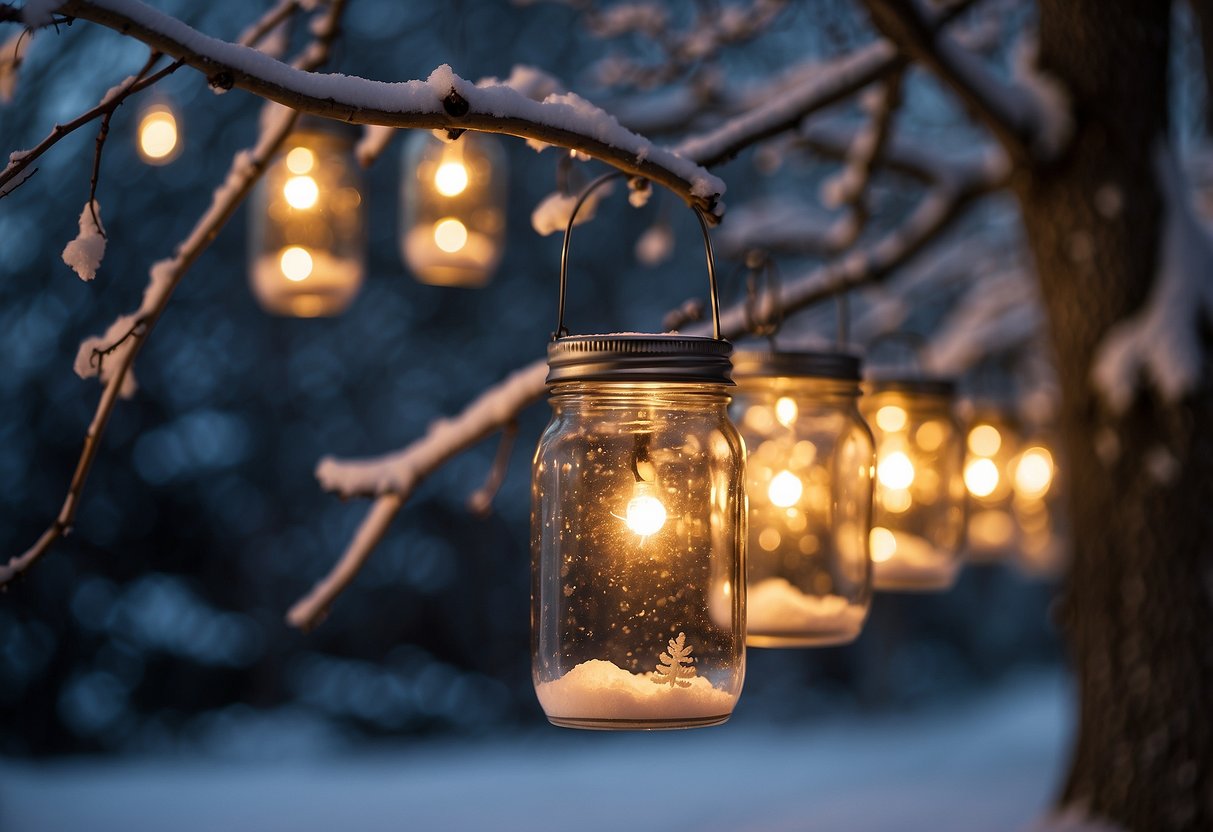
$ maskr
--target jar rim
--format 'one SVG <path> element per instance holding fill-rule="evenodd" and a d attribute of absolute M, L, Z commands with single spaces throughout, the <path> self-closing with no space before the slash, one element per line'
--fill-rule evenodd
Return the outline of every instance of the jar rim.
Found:
<path fill-rule="evenodd" d="M 614 333 L 590 335 L 573 335 L 556 338 L 548 346 L 548 385 L 570 381 L 680 383 L 705 383 L 732 386 L 731 343 L 723 339 L 675 334 Z"/>

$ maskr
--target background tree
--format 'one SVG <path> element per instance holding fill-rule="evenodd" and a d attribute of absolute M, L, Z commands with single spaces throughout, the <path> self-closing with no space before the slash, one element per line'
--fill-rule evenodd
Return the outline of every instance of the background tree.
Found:
<path fill-rule="evenodd" d="M 504 82 L 470 83 L 442 66 L 425 80 L 394 86 L 315 74 L 338 34 L 345 4 L 279 3 L 245 31 L 242 47 L 200 36 L 181 22 L 139 4 L 114 0 L 31 1 L 23 7 L 0 5 L 0 20 L 36 28 L 94 23 L 145 43 L 153 51 L 143 68 L 27 151 L 15 152 L 0 177 L 0 195 L 46 186 L 33 177 L 39 159 L 73 130 L 98 122 L 100 129 L 79 246 L 98 248 L 95 229 L 107 228 L 109 252 L 121 243 L 94 203 L 108 120 L 122 101 L 186 65 L 201 72 L 218 92 L 238 87 L 293 109 L 268 107 L 254 147 L 234 156 L 226 181 L 172 256 L 153 265 L 140 307 L 82 345 L 76 368 L 105 385 L 64 504 L 42 537 L 0 571 L 3 583 L 29 570 L 74 524 L 83 487 L 120 394 L 133 393 L 129 371 L 184 279 L 250 190 L 301 111 L 366 125 L 501 132 L 577 151 L 623 170 L 637 195 L 654 183 L 722 217 L 725 182 L 708 171 L 746 151 L 755 167 L 775 167 L 808 152 L 844 163 L 821 187 L 821 208 L 790 187 L 794 201 L 758 201 L 730 210 L 720 231 L 724 248 L 815 260 L 782 287 L 782 310 L 765 302 L 758 317 L 799 312 L 806 331 L 821 327 L 817 303 L 866 284 L 891 283 L 890 294 L 861 304 L 854 334 L 863 341 L 907 323 L 925 289 L 947 299 L 927 307 L 946 310 L 923 324 L 941 333 L 925 355 L 934 369 L 961 371 L 994 350 L 1038 364 L 1036 289 L 1022 277 L 1035 274 L 1055 368 L 1068 472 L 1073 556 L 1059 611 L 1080 682 L 1080 723 L 1075 755 L 1059 804 L 1133 830 L 1213 828 L 1213 727 L 1204 711 L 1213 697 L 1212 521 L 1205 507 L 1213 496 L 1213 378 L 1207 357 L 1213 313 L 1212 251 L 1170 129 L 1192 106 L 1174 113 L 1175 20 L 1209 31 L 1209 4 L 1042 2 L 1036 11 L 1011 3 L 865 1 L 876 39 L 858 18 L 832 8 L 831 42 L 847 49 L 752 79 L 730 74 L 726 53 L 756 44 L 792 12 L 776 0 L 671 13 L 662 3 L 582 4 L 578 14 L 595 37 L 622 44 L 596 67 L 611 92 L 600 99 L 633 133 L 547 75 L 515 73 Z M 333 572 L 289 612 L 291 623 L 306 628 L 318 623 L 382 540 L 390 523 L 423 482 L 465 450 L 510 424 L 544 392 L 542 362 L 520 369 L 398 452 L 363 462 L 321 461 L 316 474 L 329 491 L 374 499 Z M 1004 240 L 1007 228 L 986 197 L 1007 189 L 1018 206 L 1031 262 L 994 290 L 998 269 L 958 286 L 955 269 L 914 270 L 935 241 L 948 238 L 968 273 L 984 270 L 973 248 L 945 234 L 976 214 Z M 915 112 L 941 110 L 922 71 L 941 83 L 986 132 L 960 134 L 966 153 L 935 153 Z M 313 33 L 290 69 L 252 46 L 300 13 L 312 15 Z M 0 79 L 11 86 L 30 34 L 11 39 Z M 361 155 L 370 164 L 392 133 L 368 128 Z M 723 317 L 728 336 L 744 334 L 747 315 L 739 304 Z M 694 303 L 677 308 L 669 323 L 694 326 Z M 917 184 L 882 192 L 884 174 Z"/>

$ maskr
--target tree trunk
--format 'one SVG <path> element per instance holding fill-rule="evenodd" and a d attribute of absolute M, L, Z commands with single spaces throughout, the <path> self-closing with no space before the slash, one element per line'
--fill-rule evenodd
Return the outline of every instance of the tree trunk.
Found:
<path fill-rule="evenodd" d="M 1090 381 L 1092 357 L 1110 327 L 1141 308 L 1156 277 L 1164 211 L 1155 168 L 1155 148 L 1166 139 L 1170 3 L 1147 0 L 1041 0 L 1040 63 L 1072 91 L 1077 140 L 1065 159 L 1045 169 L 1025 172 L 1015 184 L 1046 303 L 1062 388 L 1062 420 L 1073 535 L 1073 561 L 1059 611 L 1076 670 L 1081 712 L 1071 768 L 1058 802 L 1135 832 L 1213 830 L 1213 488 L 1213 382 L 1207 372 L 1200 389 L 1178 404 L 1144 391 L 1126 413 L 1114 416 L 1099 400 Z"/>

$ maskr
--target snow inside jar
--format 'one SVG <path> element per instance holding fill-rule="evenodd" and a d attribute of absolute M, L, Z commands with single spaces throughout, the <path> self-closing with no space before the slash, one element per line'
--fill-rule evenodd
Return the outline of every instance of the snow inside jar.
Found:
<path fill-rule="evenodd" d="M 870 545 L 876 590 L 940 591 L 951 587 L 959 572 L 965 533 L 964 436 L 953 416 L 954 384 L 949 380 L 918 378 L 884 378 L 867 382 L 859 407 L 876 438 L 876 484 Z"/>
<path fill-rule="evenodd" d="M 317 118 L 301 119 L 253 192 L 250 214 L 250 273 L 253 292 L 264 310 L 274 314 L 299 317 L 333 316 L 344 311 L 355 298 L 363 282 L 365 241 L 363 204 L 358 173 L 352 154 L 354 134 L 346 125 Z"/>
<path fill-rule="evenodd" d="M 561 336 L 550 345 L 548 381 L 553 417 L 541 439 L 534 459 L 532 531 L 533 567 L 532 602 L 533 677 L 539 701 L 550 721 L 559 726 L 596 729 L 669 729 L 714 725 L 728 720 L 740 693 L 744 674 L 744 536 L 743 445 L 728 416 L 731 347 L 727 341 L 688 335 Z"/>
<path fill-rule="evenodd" d="M 465 132 L 453 141 L 443 132 L 414 130 L 405 143 L 401 183 L 400 242 L 403 259 L 418 281 L 432 285 L 474 287 L 486 284 L 502 259 L 505 242 L 508 166 L 502 143 L 491 134 Z"/>
<path fill-rule="evenodd" d="M 858 411 L 860 364 L 858 357 L 840 353 L 780 352 L 740 352 L 734 358 L 734 379 L 739 384 L 732 411 L 748 451 L 746 483 L 748 502 L 747 593 L 747 645 L 761 647 L 818 646 L 851 642 L 860 633 L 871 602 L 872 574 L 868 548 L 871 523 L 874 455 L 873 436 Z"/>

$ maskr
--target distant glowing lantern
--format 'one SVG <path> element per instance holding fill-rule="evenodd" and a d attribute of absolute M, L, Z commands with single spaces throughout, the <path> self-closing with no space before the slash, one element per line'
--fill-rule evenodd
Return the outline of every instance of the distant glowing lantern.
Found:
<path fill-rule="evenodd" d="M 928 591 L 948 589 L 958 574 L 965 531 L 965 500 L 964 439 L 952 416 L 953 384 L 944 380 L 915 378 L 869 380 L 860 406 L 876 438 L 876 482 L 873 525 L 869 536 L 875 589 Z"/>
<path fill-rule="evenodd" d="M 1023 441 L 1023 448 L 1011 463 L 1011 478 L 1013 486 L 1012 510 L 1019 536 L 1019 542 L 1015 552 L 1017 566 L 1031 576 L 1049 578 L 1057 576 L 1064 567 L 1066 559 L 1066 541 L 1065 526 L 1058 483 L 1059 470 L 1049 443 L 1044 436 L 1036 434 Z"/>
<path fill-rule="evenodd" d="M 414 131 L 405 145 L 401 191 L 402 219 L 400 240 L 405 263 L 422 283 L 452 286 L 481 286 L 489 280 L 503 254 L 506 227 L 507 169 L 506 156 L 499 140 L 488 134 L 466 132 L 453 141 L 425 131 Z"/>
<path fill-rule="evenodd" d="M 179 155 L 182 145 L 176 113 L 167 103 L 159 103 L 148 106 L 140 113 L 137 131 L 136 148 L 142 160 L 150 165 L 163 165 L 172 161 Z"/>
<path fill-rule="evenodd" d="M 987 561 L 1011 557 L 1018 542 L 1018 531 L 1012 509 L 1012 497 L 1014 493 L 1014 465 L 1020 449 L 1020 430 L 1015 421 L 999 408 L 985 406 L 977 408 L 970 420 L 966 440 L 967 454 L 964 471 L 964 481 L 970 500 L 967 541 L 968 557 L 975 561 Z"/>
<path fill-rule="evenodd" d="M 364 277 L 364 213 L 359 178 L 352 156 L 353 135 L 340 124 L 308 119 L 288 137 L 281 153 L 270 165 L 254 193 L 250 215 L 250 277 L 255 297 L 269 313 L 300 317 L 332 316 L 345 310 L 358 293 Z"/>
<path fill-rule="evenodd" d="M 747 590 L 747 644 L 760 647 L 810 646 L 847 643 L 859 635 L 870 605 L 873 582 L 868 543 L 872 508 L 874 440 L 858 409 L 860 360 L 842 353 L 771 352 L 741 352 L 734 357 L 734 376 L 738 384 L 733 413 L 749 452 L 746 469 L 748 505 Z"/>
<path fill-rule="evenodd" d="M 664 729 L 714 725 L 728 720 L 740 692 L 744 670 L 744 446 L 728 415 L 731 345 L 723 339 L 675 335 L 568 335 L 561 320 L 548 350 L 548 385 L 553 417 L 540 440 L 534 459 L 532 486 L 533 581 L 532 585 L 533 677 L 539 701 L 552 724 L 568 727 L 603 729 Z"/>

